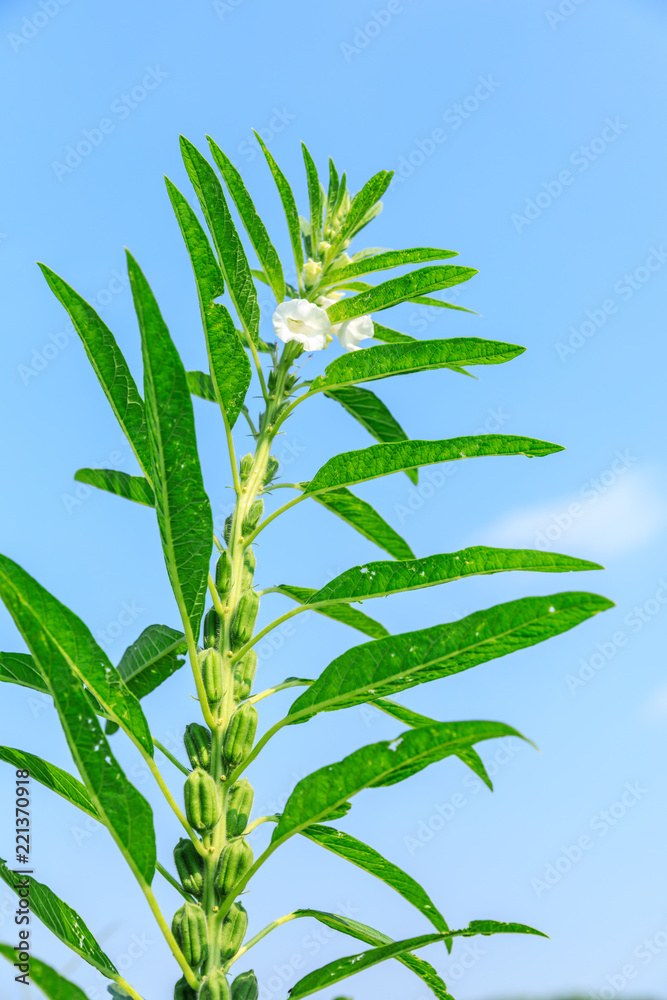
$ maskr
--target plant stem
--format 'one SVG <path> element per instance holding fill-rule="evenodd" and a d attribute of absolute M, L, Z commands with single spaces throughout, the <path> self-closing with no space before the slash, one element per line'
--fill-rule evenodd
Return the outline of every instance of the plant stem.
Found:
<path fill-rule="evenodd" d="M 113 976 L 113 981 L 119 986 L 134 1000 L 144 1000 L 123 977 L 119 975 Z"/>
<path fill-rule="evenodd" d="M 158 741 L 153 736 L 153 745 L 164 755 L 187 777 L 190 773 L 190 771 Z"/>
<path fill-rule="evenodd" d="M 156 862 L 156 869 L 168 883 L 172 885 L 187 901 L 192 902 L 193 898 L 191 894 L 184 890 L 178 882 L 159 862 Z"/>
<path fill-rule="evenodd" d="M 230 961 L 226 964 L 225 969 L 228 970 L 239 958 L 271 932 L 280 926 L 288 922 L 297 918 L 297 914 L 291 913 L 273 921 L 246 943 Z"/>
<path fill-rule="evenodd" d="M 195 975 L 185 959 L 177 942 L 158 905 L 151 888 L 146 883 L 142 883 L 142 889 L 157 922 L 172 952 L 183 972 L 185 978 L 190 986 L 196 990 L 198 986 L 198 982 Z"/>

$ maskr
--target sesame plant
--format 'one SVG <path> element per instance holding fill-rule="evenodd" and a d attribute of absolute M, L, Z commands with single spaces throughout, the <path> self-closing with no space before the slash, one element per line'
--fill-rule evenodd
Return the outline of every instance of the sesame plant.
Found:
<path fill-rule="evenodd" d="M 441 1000 L 450 996 L 436 969 L 414 952 L 437 942 L 450 950 L 458 937 L 506 933 L 539 934 L 527 925 L 481 919 L 453 930 L 430 895 L 408 873 L 339 827 L 358 793 L 395 785 L 437 761 L 456 756 L 490 787 L 491 782 L 476 748 L 482 741 L 520 733 L 498 721 L 441 721 L 416 714 L 393 696 L 554 637 L 612 605 L 599 595 L 573 591 L 512 601 L 424 629 L 395 635 L 353 604 L 505 570 L 556 573 L 600 569 L 597 564 L 549 552 L 479 546 L 416 558 L 405 540 L 353 489 L 359 483 L 401 472 L 415 482 L 421 466 L 489 456 L 547 456 L 560 446 L 523 436 L 488 434 L 441 440 L 410 440 L 368 382 L 442 368 L 442 379 L 456 378 L 470 367 L 508 362 L 523 352 L 520 346 L 470 337 L 419 341 L 373 319 L 399 303 L 417 302 L 436 309 L 462 310 L 432 294 L 471 279 L 475 269 L 443 262 L 457 255 L 445 249 L 359 249 L 354 242 L 379 211 L 392 174 L 381 170 L 353 196 L 331 161 L 326 189 L 304 146 L 309 212 L 301 218 L 292 189 L 268 149 L 262 147 L 286 220 L 295 267 L 283 265 L 237 169 L 212 140 L 212 163 L 183 138 L 182 157 L 201 215 L 169 179 L 166 187 L 194 274 L 207 358 L 206 371 L 186 372 L 148 282 L 132 255 L 126 259 L 142 345 L 144 387 L 140 392 L 113 335 L 89 304 L 48 266 L 40 265 L 48 284 L 69 314 L 110 405 L 137 458 L 138 475 L 110 469 L 80 469 L 76 480 L 153 508 L 181 622 L 149 625 L 114 667 L 83 622 L 14 561 L 0 555 L 0 594 L 30 652 L 0 653 L 0 678 L 50 695 L 80 778 L 24 750 L 0 746 L 0 758 L 28 780 L 39 782 L 106 827 L 142 891 L 174 959 L 174 1000 L 259 1000 L 262 939 L 292 920 L 317 921 L 353 939 L 352 952 L 308 972 L 289 991 L 290 1000 L 304 998 L 389 959 L 403 963 Z M 396 890 L 405 906 L 406 934 L 397 941 L 370 926 L 316 908 L 316 885 L 303 907 L 247 934 L 253 876 L 293 837 L 304 837 Z M 396 739 L 362 747 L 299 780 L 279 815 L 253 816 L 252 765 L 263 752 L 279 753 L 281 729 L 299 724 L 305 747 L 318 715 L 368 703 L 396 720 Z M 352 567 L 317 589 L 277 582 L 257 590 L 255 543 L 294 544 L 277 526 L 286 510 L 313 501 L 384 551 L 385 558 Z M 292 415 L 322 393 L 341 406 L 376 440 L 370 446 L 331 457 L 304 482 L 282 482 L 273 444 Z M 313 678 L 290 677 L 270 685 L 258 677 L 256 643 L 286 620 L 313 610 L 365 636 L 329 663 L 321 645 L 312 651 Z M 112 996 L 145 1000 L 114 966 L 82 918 L 42 882 L 30 876 L 30 909 L 61 941 L 108 979 Z M 219 407 L 221 451 L 228 455 L 234 508 L 216 535 L 198 457 L 192 395 Z M 159 743 L 143 699 L 187 664 L 194 680 L 181 760 Z M 158 859 L 152 809 L 118 764 L 113 742 L 130 740 L 173 812 L 174 857 Z M 83 1000 L 84 992 L 39 960 L 32 958 L 30 978 L 52 1000 Z M 295 696 L 284 718 L 267 728 L 260 717 L 267 699 L 289 688 Z M 276 594 L 289 600 L 288 610 L 257 630 L 260 599 L 268 610 Z M 276 300 L 270 323 L 260 327 L 257 283 L 265 283 Z M 173 896 L 172 912 L 162 912 L 151 886 L 165 879 Z M 20 895 L 22 883 L 14 861 L 0 864 L 0 877 Z M 328 349 L 333 357 L 319 374 L 309 371 L 306 355 Z M 254 855 L 247 836 L 260 825 L 265 848 Z M 397 267 L 404 273 L 375 282 L 365 280 Z M 252 266 L 239 233 L 244 229 L 256 260 Z M 166 779 L 155 761 L 158 754 L 168 758 Z M 14 962 L 13 941 L 0 948 Z M 234 223 L 229 198 L 243 227 Z"/>

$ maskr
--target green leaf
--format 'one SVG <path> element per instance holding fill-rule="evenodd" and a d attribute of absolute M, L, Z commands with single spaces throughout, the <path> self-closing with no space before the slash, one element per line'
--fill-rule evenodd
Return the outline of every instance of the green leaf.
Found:
<path fill-rule="evenodd" d="M 184 664 L 187 651 L 187 642 L 183 633 L 168 626 L 156 624 L 148 626 L 131 646 L 126 649 L 118 665 L 118 672 L 134 695 L 140 699 L 154 690 Z"/>
<path fill-rule="evenodd" d="M 388 344 L 401 343 L 401 344 L 418 342 L 417 338 L 404 334 L 387 327 L 381 325 L 374 321 L 374 339 L 381 341 Z"/>
<path fill-rule="evenodd" d="M 325 391 L 325 395 L 341 404 L 377 441 L 384 442 L 407 440 L 406 434 L 385 405 L 376 395 L 369 390 L 359 388 L 355 386 L 346 386 L 336 389 Z M 418 477 L 416 470 L 408 470 L 406 473 L 413 483 L 417 483 Z"/>
<path fill-rule="evenodd" d="M 313 499 L 356 529 L 359 533 L 397 559 L 412 558 L 413 554 L 409 546 L 374 509 L 371 505 L 360 499 L 346 489 L 337 489 L 318 495 L 313 495 Z M 305 489 L 308 484 L 300 484 Z"/>
<path fill-rule="evenodd" d="M 536 644 L 561 633 L 613 606 L 613 602 L 597 595 L 577 592 L 567 592 L 550 596 L 523 598 L 476 612 L 458 621 L 370 642 L 348 650 L 329 664 L 314 684 L 293 703 L 287 717 L 287 721 L 300 722 L 321 711 L 330 711 L 389 696 L 399 691 L 453 674 Z"/>
<path fill-rule="evenodd" d="M 530 438 L 512 435 L 489 435 L 463 437 L 440 441 L 412 441 L 378 444 L 359 450 L 341 454 L 329 460 L 315 475 L 305 489 L 306 496 L 356 484 L 411 468 L 474 457 L 525 455 L 531 457 L 541 457 L 563 450 L 561 446 Z"/>
<path fill-rule="evenodd" d="M 87 995 L 75 984 L 61 976 L 50 966 L 31 955 L 30 960 L 30 982 L 35 984 L 49 1000 L 88 1000 Z M 12 965 L 16 960 L 16 948 L 0 943 L 0 952 Z"/>
<path fill-rule="evenodd" d="M 410 374 L 442 368 L 457 369 L 464 365 L 483 365 L 506 363 L 524 352 L 525 348 L 516 345 L 474 338 L 456 338 L 447 340 L 411 341 L 376 346 L 338 356 L 312 384 L 311 392 L 322 391 L 403 374 Z"/>
<path fill-rule="evenodd" d="M 327 274 L 327 280 L 336 283 L 373 272 L 392 268 L 408 264 L 447 259 L 459 254 L 456 252 L 431 248 L 415 248 L 409 250 L 389 251 L 332 269 Z"/>
<path fill-rule="evenodd" d="M 54 669 L 66 669 L 78 678 L 81 693 L 84 685 L 114 721 L 118 723 L 137 745 L 152 754 L 152 741 L 147 723 L 139 702 L 128 689 L 106 654 L 96 642 L 89 630 L 79 618 L 46 590 L 24 570 L 6 556 L 0 555 L 0 596 L 9 610 L 34 658 L 30 667 L 41 675 L 48 691 L 52 695 Z M 15 658 L 21 655 L 23 659 L 15 667 L 25 663 L 24 669 L 28 672 L 28 666 L 22 654 L 11 654 Z"/>
<path fill-rule="evenodd" d="M 478 741 L 509 735 L 521 736 L 517 731 L 501 723 L 482 721 L 440 723 L 408 731 L 392 741 L 386 741 L 365 746 L 338 762 L 324 767 L 302 779 L 292 791 L 272 836 L 271 848 L 275 849 L 292 836 L 328 818 L 331 812 L 360 792 L 368 788 L 386 787 L 406 779 L 431 764 L 452 755 Z"/>
<path fill-rule="evenodd" d="M 302 835 L 379 879 L 391 887 L 423 914 L 439 932 L 447 932 L 449 928 L 444 918 L 435 906 L 425 890 L 408 874 L 385 858 L 377 851 L 346 833 L 331 827 L 320 825 L 314 825 L 302 831 Z"/>
<path fill-rule="evenodd" d="M 318 613 L 356 629 L 374 638 L 388 637 L 389 633 L 383 625 L 359 611 L 346 605 L 336 607 L 326 608 L 314 608 Z M 309 589 L 282 584 L 274 589 L 278 592 L 294 600 L 303 605 L 309 603 L 311 595 L 316 591 Z"/>
<path fill-rule="evenodd" d="M 111 332 L 90 305 L 61 278 L 43 263 L 39 265 L 51 289 L 67 311 L 81 339 L 89 359 L 115 415 L 133 450 L 145 474 L 149 474 L 151 469 L 147 430 L 143 402 L 128 366 Z"/>
<path fill-rule="evenodd" d="M 18 896 L 18 889 L 26 886 L 25 878 L 29 879 L 30 899 L 30 907 L 33 913 L 65 944 L 87 962 L 109 979 L 117 975 L 117 970 L 109 958 L 102 950 L 92 934 L 80 916 L 45 885 L 39 882 L 32 876 L 22 876 L 10 870 L 0 858 L 0 877 Z"/>
<path fill-rule="evenodd" d="M 476 311 L 435 298 L 424 296 L 418 296 L 409 300 L 412 303 L 466 312 L 475 315 L 480 315 Z"/>
<path fill-rule="evenodd" d="M 152 753 L 152 741 L 139 702 L 129 690 L 82 622 L 18 566 L 5 556 L 0 556 L 0 594 L 31 651 L 45 679 L 57 710 L 71 753 L 96 809 L 139 880 L 150 884 L 155 870 L 155 843 L 152 812 L 148 803 L 128 781 L 110 750 L 81 682 L 138 745 L 147 753 Z"/>
<path fill-rule="evenodd" d="M 256 291 L 247 258 L 227 205 L 222 186 L 210 164 L 189 140 L 181 135 L 181 149 L 186 169 L 197 194 L 203 212 L 212 235 L 227 288 L 246 335 L 257 345 L 260 317 Z"/>
<path fill-rule="evenodd" d="M 310 211 L 311 243 L 311 255 L 315 259 L 317 251 L 317 244 L 322 228 L 322 216 L 323 212 L 321 188 L 316 166 L 312 157 L 304 143 L 302 141 L 302 151 L 306 170 Z"/>
<path fill-rule="evenodd" d="M 210 372 L 208 377 L 202 372 L 187 375 L 190 392 L 197 391 L 193 386 L 195 378 L 200 395 L 219 403 L 229 427 L 233 427 L 242 408 L 251 378 L 250 362 L 228 311 L 224 305 L 214 302 L 224 291 L 224 280 L 208 239 L 195 213 L 179 190 L 167 179 L 167 189 L 191 262 L 195 278 L 203 326 L 205 331 Z"/>
<path fill-rule="evenodd" d="M 189 390 L 191 394 L 207 401 L 216 403 L 218 402 L 213 381 L 210 374 L 199 371 L 188 371 L 186 373 Z"/>
<path fill-rule="evenodd" d="M 48 688 L 41 672 L 30 654 L 7 652 L 0 652 L 0 682 L 14 683 L 24 687 L 48 694 Z"/>
<path fill-rule="evenodd" d="M 213 139 L 207 136 L 213 156 L 227 185 L 256 254 L 278 303 L 285 299 L 285 281 L 281 262 L 264 225 L 256 210 L 239 172 Z"/>
<path fill-rule="evenodd" d="M 9 747 L 0 746 L 0 759 L 18 769 L 29 769 L 31 777 L 58 794 L 77 807 L 99 821 L 100 817 L 84 785 L 66 771 L 30 753 Z"/>
<path fill-rule="evenodd" d="M 393 171 L 382 170 L 373 176 L 352 199 L 349 212 L 341 231 L 341 239 L 351 238 L 362 228 L 368 214 L 378 202 L 388 188 L 393 176 Z"/>
<path fill-rule="evenodd" d="M 328 232 L 332 223 L 334 213 L 337 202 L 339 188 L 340 184 L 338 174 L 332 158 L 329 158 L 329 181 L 326 206 L 326 211 L 324 228 L 325 232 Z"/>
<path fill-rule="evenodd" d="M 197 450 L 192 402 L 184 368 L 146 280 L 134 258 L 128 253 L 128 265 L 133 296 L 141 333 L 148 426 L 154 468 L 153 477 L 157 514 L 165 560 L 172 587 L 182 615 L 188 621 L 194 637 L 198 636 L 206 598 L 209 566 L 213 542 L 212 516 L 202 477 Z"/>
<path fill-rule="evenodd" d="M 354 297 L 342 299 L 326 310 L 333 325 L 355 317 L 382 310 L 412 299 L 419 295 L 440 290 L 466 281 L 478 273 L 476 269 L 454 265 L 435 265 L 392 279 L 359 293 Z"/>
<path fill-rule="evenodd" d="M 155 497 L 153 489 L 148 480 L 141 476 L 133 476 L 121 471 L 109 469 L 99 469 L 83 468 L 76 472 L 74 478 L 77 481 L 111 493 L 126 499 L 151 507 L 155 506 Z"/>
<path fill-rule="evenodd" d="M 380 946 L 391 945 L 395 943 L 391 938 L 369 926 L 354 920 L 333 914 L 311 909 L 295 910 L 295 917 L 312 917 L 332 929 L 348 935 L 369 944 Z M 429 963 L 408 952 L 394 956 L 400 962 L 410 969 L 424 981 L 439 1000 L 454 1000 L 447 991 L 446 985 Z"/>
<path fill-rule="evenodd" d="M 298 211 L 295 198 L 289 183 L 259 134 L 255 131 L 255 136 L 265 156 L 278 190 L 285 214 L 296 267 L 297 274 L 300 275 L 304 265 L 304 257 Z"/>
<path fill-rule="evenodd" d="M 306 603 L 313 604 L 332 601 L 359 601 L 437 585 L 475 575 L 487 575 L 508 571 L 566 572 L 599 570 L 604 568 L 596 563 L 574 557 L 536 550 L 508 549 L 477 546 L 455 552 L 397 562 L 381 561 L 373 562 L 347 570 L 313 594 Z"/>

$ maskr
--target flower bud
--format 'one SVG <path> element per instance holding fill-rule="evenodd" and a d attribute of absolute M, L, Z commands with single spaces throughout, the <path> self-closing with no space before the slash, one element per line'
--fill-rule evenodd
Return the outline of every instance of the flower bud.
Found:
<path fill-rule="evenodd" d="M 236 702 L 242 701 L 250 695 L 254 682 L 257 666 L 258 658 L 255 650 L 251 649 L 241 660 L 236 663 L 234 670 L 234 698 Z"/>
<path fill-rule="evenodd" d="M 216 785 L 214 779 L 205 771 L 200 768 L 195 768 L 185 781 L 184 788 L 185 809 L 188 820 L 193 828 L 200 832 L 211 830 L 215 825 L 219 817 L 219 809 Z"/>
<path fill-rule="evenodd" d="M 250 474 L 251 473 L 254 459 L 252 453 L 248 453 L 240 460 L 240 473 L 241 483 L 245 482 Z"/>
<path fill-rule="evenodd" d="M 243 778 L 233 784 L 229 792 L 227 801 L 226 824 L 228 838 L 231 839 L 242 836 L 246 829 L 252 809 L 254 798 L 254 790 L 247 779 Z"/>
<path fill-rule="evenodd" d="M 227 898 L 253 864 L 253 853 L 251 847 L 244 838 L 238 838 L 227 843 L 221 854 L 216 875 L 216 886 L 222 898 Z"/>
<path fill-rule="evenodd" d="M 208 771 L 210 767 L 212 738 L 209 730 L 205 727 L 197 723 L 187 725 L 184 736 L 184 744 L 188 757 L 193 768 L 200 767 Z"/>
<path fill-rule="evenodd" d="M 214 968 L 207 975 L 201 984 L 197 996 L 197 1000 L 229 1000 L 230 996 L 230 992 L 226 976 L 223 970 Z"/>
<path fill-rule="evenodd" d="M 204 645 L 208 648 L 216 648 L 219 646 L 222 630 L 222 620 L 216 610 L 212 608 L 205 614 L 203 627 L 204 637 Z"/>
<path fill-rule="evenodd" d="M 259 992 L 257 979 L 253 971 L 249 970 L 241 974 L 234 979 L 231 988 L 231 1000 L 258 1000 Z"/>
<path fill-rule="evenodd" d="M 200 906 L 187 901 L 174 916 L 172 924 L 172 931 L 189 966 L 193 969 L 199 967 L 206 958 L 207 948 L 207 925 L 205 916 Z"/>
<path fill-rule="evenodd" d="M 222 601 L 226 599 L 231 585 L 232 573 L 232 569 L 227 550 L 224 551 L 219 558 L 216 565 L 215 584 Z"/>
<path fill-rule="evenodd" d="M 279 468 L 279 461 L 276 457 L 271 455 L 268 460 L 266 471 L 263 482 L 263 485 L 268 485 L 275 477 Z"/>
<path fill-rule="evenodd" d="M 248 917 L 245 909 L 240 903 L 234 902 L 223 922 L 221 933 L 221 958 L 224 963 L 234 957 L 243 943 L 248 928 Z"/>
<path fill-rule="evenodd" d="M 184 889 L 197 897 L 201 898 L 203 891 L 204 861 L 190 839 L 181 838 L 174 850 L 174 860 L 181 883 Z"/>
<path fill-rule="evenodd" d="M 257 498 L 252 504 L 246 516 L 243 521 L 242 530 L 244 536 L 248 535 L 256 528 L 260 521 L 264 507 L 264 502 L 262 498 Z"/>
<path fill-rule="evenodd" d="M 241 595 L 233 621 L 231 631 L 231 643 L 234 650 L 239 649 L 252 638 L 253 633 L 259 609 L 260 598 L 256 591 L 249 589 Z"/>
<path fill-rule="evenodd" d="M 253 579 L 256 566 L 256 556 L 251 545 L 244 550 L 244 558 L 241 589 L 242 592 L 252 586 Z"/>
<path fill-rule="evenodd" d="M 311 287 L 317 283 L 322 275 L 323 267 L 322 263 L 309 258 L 304 266 L 302 274 L 304 283 L 307 288 Z"/>
<path fill-rule="evenodd" d="M 198 654 L 198 661 L 201 672 L 204 687 L 209 704 L 216 704 L 222 699 L 224 691 L 223 686 L 223 660 L 217 649 L 209 648 Z"/>
<path fill-rule="evenodd" d="M 235 768 L 242 762 L 249 753 L 253 745 L 257 727 L 258 717 L 257 711 L 253 705 L 246 702 L 237 709 L 232 716 L 226 731 L 223 748 L 223 756 L 228 767 Z"/>

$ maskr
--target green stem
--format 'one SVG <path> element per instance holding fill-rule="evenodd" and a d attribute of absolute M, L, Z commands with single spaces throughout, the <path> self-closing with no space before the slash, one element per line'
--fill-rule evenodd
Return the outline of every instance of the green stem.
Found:
<path fill-rule="evenodd" d="M 165 798 L 199 852 L 203 853 L 200 841 L 187 819 L 176 802 L 172 794 L 159 771 L 155 762 L 145 750 L 141 748 L 143 757 Z"/>
<path fill-rule="evenodd" d="M 130 984 L 121 976 L 118 974 L 112 977 L 114 982 L 119 986 L 134 1000 L 143 1000 L 140 994 L 136 992 Z"/>
<path fill-rule="evenodd" d="M 310 679 L 295 679 L 295 680 L 283 682 L 283 683 L 267 689 L 247 699 L 249 703 L 254 704 L 278 692 L 294 687 L 306 687 L 311 685 L 314 681 Z"/>
<path fill-rule="evenodd" d="M 142 882 L 142 889 L 151 909 L 167 943 L 183 972 L 185 978 L 189 985 L 196 991 L 199 984 L 197 978 L 188 964 L 172 932 L 159 907 L 152 891 L 151 887 Z"/>
<path fill-rule="evenodd" d="M 278 733 L 284 726 L 288 725 L 291 720 L 287 719 L 282 719 L 267 731 L 240 765 L 229 777 L 230 784 L 236 781 L 256 758 L 272 737 Z"/>
<path fill-rule="evenodd" d="M 237 953 L 225 966 L 225 971 L 228 971 L 235 962 L 251 948 L 275 929 L 287 922 L 297 918 L 297 913 L 291 913 L 273 921 L 246 943 Z"/>
<path fill-rule="evenodd" d="M 247 836 L 260 825 L 267 822 L 278 822 L 280 818 L 279 814 L 276 815 L 264 816 L 255 820 L 250 824 L 248 826 L 244 832 L 243 836 Z"/>
<path fill-rule="evenodd" d="M 283 513 L 303 500 L 307 498 L 305 494 L 296 498 L 295 498 L 275 511 L 262 522 L 258 526 L 252 534 L 248 537 L 247 542 L 249 544 L 263 531 L 265 527 Z"/>
<path fill-rule="evenodd" d="M 190 771 L 158 741 L 153 736 L 153 743 L 156 748 L 171 761 L 171 763 L 179 769 L 186 777 L 190 775 Z"/>
<path fill-rule="evenodd" d="M 286 613 L 266 626 L 249 640 L 244 646 L 233 655 L 232 662 L 234 663 L 243 658 L 248 651 L 267 634 L 284 622 L 301 613 L 308 611 L 313 610 L 313 606 L 303 604 Z"/>
<path fill-rule="evenodd" d="M 173 876 L 158 862 L 156 862 L 156 869 L 168 883 L 172 885 L 187 901 L 192 902 L 194 901 L 193 896 L 185 890 L 183 888 Z"/>

